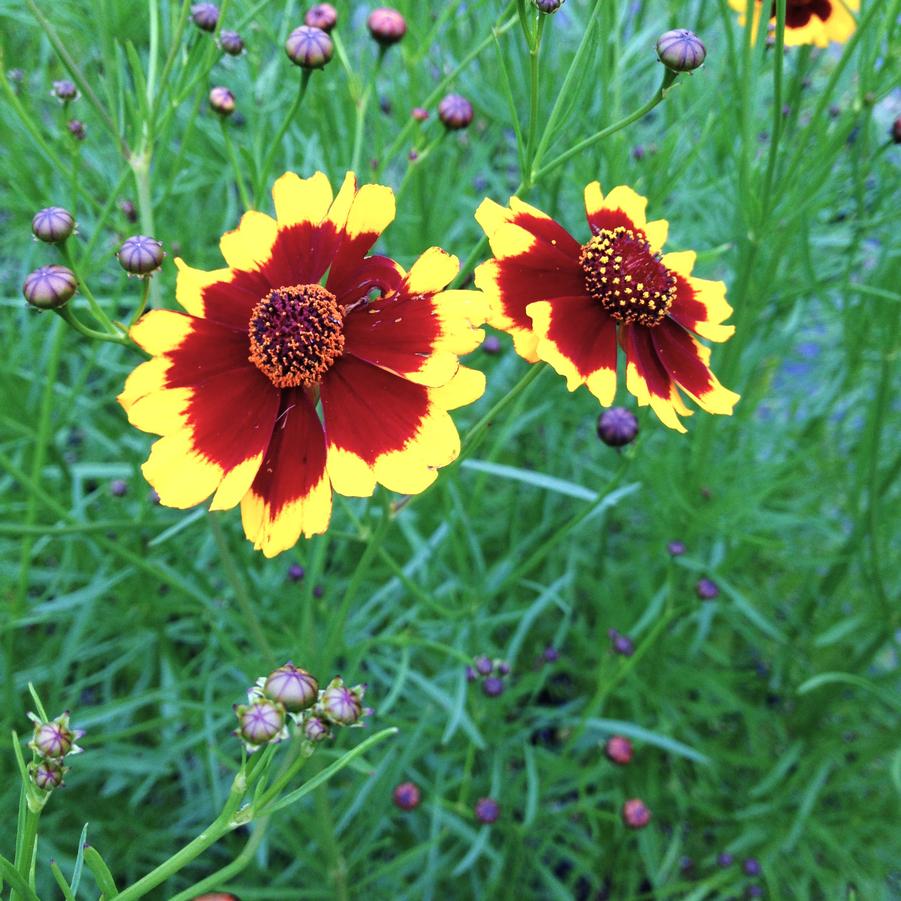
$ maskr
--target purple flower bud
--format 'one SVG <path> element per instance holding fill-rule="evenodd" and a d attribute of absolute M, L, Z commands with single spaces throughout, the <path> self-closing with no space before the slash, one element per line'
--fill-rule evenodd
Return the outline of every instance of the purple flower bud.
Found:
<path fill-rule="evenodd" d="M 341 677 L 336 677 L 329 684 L 321 696 L 319 708 L 326 718 L 339 725 L 349 726 L 358 722 L 363 714 L 361 701 L 365 690 L 365 686 L 356 686 L 351 689 L 346 687 Z"/>
<path fill-rule="evenodd" d="M 761 865 L 756 858 L 751 857 L 744 860 L 742 864 L 742 869 L 745 874 L 752 877 L 761 875 L 762 870 Z"/>
<path fill-rule="evenodd" d="M 637 418 L 631 410 L 621 407 L 613 407 L 602 412 L 597 421 L 597 433 L 602 442 L 611 447 L 619 447 L 624 446 L 632 442 L 639 432 L 639 426 Z"/>
<path fill-rule="evenodd" d="M 235 111 L 236 105 L 235 96 L 231 90 L 223 86 L 215 86 L 210 91 L 208 99 L 211 108 L 214 112 L 223 117 L 228 117 Z"/>
<path fill-rule="evenodd" d="M 396 806 L 405 811 L 409 811 L 414 809 L 419 805 L 421 798 L 421 791 L 415 783 L 407 781 L 396 786 L 393 792 L 393 800 Z"/>
<path fill-rule="evenodd" d="M 114 479 L 110 484 L 110 491 L 113 496 L 119 498 L 123 497 L 127 494 L 128 488 L 127 481 L 120 479 Z"/>
<path fill-rule="evenodd" d="M 37 212 L 32 220 L 32 231 L 36 238 L 47 243 L 58 243 L 66 240 L 73 232 L 75 228 L 75 221 L 72 215 L 66 209 L 54 206 L 43 209 Z"/>
<path fill-rule="evenodd" d="M 632 155 L 634 160 L 639 162 L 645 157 L 646 153 L 645 148 L 641 145 L 637 145 L 633 148 Z"/>
<path fill-rule="evenodd" d="M 60 763 L 53 760 L 42 759 L 29 766 L 30 774 L 35 785 L 40 789 L 47 792 L 51 791 L 63 784 L 63 778 L 67 768 Z"/>
<path fill-rule="evenodd" d="M 204 31 L 211 32 L 215 31 L 219 18 L 219 9 L 214 3 L 197 3 L 191 6 L 191 16 L 194 23 L 197 27 Z"/>
<path fill-rule="evenodd" d="M 118 203 L 119 208 L 128 222 L 133 223 L 138 222 L 138 212 L 133 202 L 127 199 L 123 199 Z"/>
<path fill-rule="evenodd" d="M 534 4 L 539 11 L 548 14 L 556 13 L 562 6 L 565 0 L 533 0 Z"/>
<path fill-rule="evenodd" d="M 239 723 L 237 732 L 250 748 L 256 748 L 275 739 L 279 739 L 283 731 L 285 723 L 285 708 L 281 703 L 264 697 L 258 697 L 247 705 L 238 705 L 235 710 Z"/>
<path fill-rule="evenodd" d="M 270 674 L 265 682 L 264 691 L 270 699 L 280 702 L 289 712 L 298 712 L 312 706 L 318 698 L 319 687 L 315 678 L 304 670 L 299 668 L 288 662 Z"/>
<path fill-rule="evenodd" d="M 73 119 L 67 123 L 67 129 L 73 138 L 78 141 L 84 141 L 86 138 L 86 126 L 81 120 Z"/>
<path fill-rule="evenodd" d="M 696 69 L 702 65 L 706 56 L 706 49 L 702 41 L 693 33 L 685 29 L 676 29 L 664 33 L 657 41 L 656 48 L 659 60 L 668 68 L 676 72 L 687 72 Z"/>
<path fill-rule="evenodd" d="M 605 744 L 604 750 L 607 757 L 610 761 L 621 766 L 629 765 L 633 755 L 633 748 L 631 742 L 628 738 L 621 736 L 612 736 Z"/>
<path fill-rule="evenodd" d="M 719 588 L 715 582 L 708 578 L 701 578 L 696 585 L 696 591 L 697 595 L 700 600 L 713 600 L 719 596 Z"/>
<path fill-rule="evenodd" d="M 732 854 L 728 852 L 721 852 L 717 857 L 717 865 L 722 868 L 729 868 L 734 862 L 734 858 Z"/>
<path fill-rule="evenodd" d="M 480 798 L 474 806 L 474 811 L 476 819 L 483 824 L 493 824 L 499 818 L 500 812 L 500 807 L 497 801 L 491 798 Z"/>
<path fill-rule="evenodd" d="M 477 672 L 471 666 L 467 666 L 465 672 L 467 682 L 473 682 L 477 680 L 478 676 Z"/>
<path fill-rule="evenodd" d="M 159 269 L 165 256 L 161 242 L 151 237 L 139 235 L 126 239 L 117 252 L 116 256 L 123 269 L 130 274 L 142 276 L 148 275 Z"/>
<path fill-rule="evenodd" d="M 69 711 L 65 712 L 53 720 L 46 722 L 42 721 L 34 714 L 30 713 L 29 717 L 35 724 L 33 738 L 29 745 L 32 750 L 42 757 L 52 760 L 62 759 L 65 755 L 81 753 L 81 749 L 74 742 L 84 734 L 83 730 L 72 730 L 69 726 Z"/>
<path fill-rule="evenodd" d="M 763 897 L 763 889 L 760 885 L 756 884 L 752 884 L 747 886 L 745 892 L 746 898 L 756 898 Z"/>
<path fill-rule="evenodd" d="M 52 94 L 58 99 L 64 103 L 72 102 L 78 98 L 79 94 L 75 84 L 69 80 L 59 80 L 53 82 Z"/>
<path fill-rule="evenodd" d="M 318 717 L 312 716 L 305 720 L 303 727 L 305 737 L 311 742 L 316 743 L 323 741 L 330 736 L 330 730 L 324 721 Z"/>
<path fill-rule="evenodd" d="M 61 308 L 76 292 L 77 282 L 74 273 L 64 266 L 53 264 L 33 271 L 26 278 L 22 288 L 23 294 L 28 303 L 37 308 L 44 310 L 48 310 Z"/>
<path fill-rule="evenodd" d="M 226 53 L 233 56 L 239 56 L 244 50 L 245 46 L 243 40 L 238 32 L 231 30 L 222 30 L 219 36 L 219 44 L 222 50 Z"/>
<path fill-rule="evenodd" d="M 396 10 L 384 7 L 380 7 L 372 11 L 367 20 L 367 26 L 373 39 L 385 48 L 400 41 L 406 33 L 406 23 L 403 16 Z"/>
<path fill-rule="evenodd" d="M 497 664 L 497 671 L 501 676 L 505 676 L 509 674 L 511 669 L 509 664 L 505 661 L 499 661 Z"/>
<path fill-rule="evenodd" d="M 449 94 L 442 99 L 438 108 L 439 120 L 450 130 L 458 130 L 466 128 L 473 120 L 473 108 L 470 102 L 460 94 Z"/>
<path fill-rule="evenodd" d="M 296 65 L 305 69 L 321 69 L 331 60 L 334 50 L 333 43 L 327 32 L 321 29 L 308 26 L 300 26 L 292 31 L 285 43 L 285 51 L 291 61 Z"/>
<path fill-rule="evenodd" d="M 328 33 L 336 26 L 338 19 L 338 14 L 334 6 L 328 3 L 320 3 L 315 5 L 305 14 L 304 21 L 306 25 L 320 29 Z"/>
<path fill-rule="evenodd" d="M 325 592 L 324 586 L 320 585 L 315 586 L 312 593 L 314 598 L 318 599 L 323 597 Z"/>
<path fill-rule="evenodd" d="M 288 571 L 288 577 L 291 581 L 296 582 L 303 580 L 305 573 L 304 567 L 295 563 L 289 566 Z"/>
<path fill-rule="evenodd" d="M 411 115 L 413 119 L 419 122 L 424 122 L 429 118 L 429 114 L 428 110 L 422 107 L 414 107 L 411 112 Z"/>
<path fill-rule="evenodd" d="M 634 644 L 629 637 L 623 635 L 614 629 L 610 629 L 608 633 L 611 640 L 612 648 L 615 653 L 625 656 L 631 656 L 634 652 Z"/>
<path fill-rule="evenodd" d="M 481 348 L 482 351 L 490 355 L 495 355 L 501 352 L 502 347 L 500 339 L 495 335 L 491 334 L 486 337 L 482 343 Z"/>
<path fill-rule="evenodd" d="M 667 546 L 668 553 L 672 556 L 680 556 L 684 554 L 686 550 L 686 545 L 681 541 L 675 540 L 668 543 Z"/>
<path fill-rule="evenodd" d="M 493 663 L 487 656 L 481 655 L 476 657 L 474 661 L 476 671 L 482 676 L 486 676 L 490 675 L 493 669 Z"/>
<path fill-rule="evenodd" d="M 503 693 L 505 685 L 502 679 L 494 676 L 489 676 L 482 682 L 482 692 L 488 697 L 497 697 Z"/>
<path fill-rule="evenodd" d="M 648 825 L 651 819 L 651 813 L 649 809 L 641 799 L 630 799 L 624 802 L 622 810 L 622 817 L 626 826 L 633 829 L 641 829 Z"/>
<path fill-rule="evenodd" d="M 551 663 L 556 662 L 559 658 L 559 652 L 554 646 L 547 646 L 543 653 L 543 660 L 547 663 Z"/>

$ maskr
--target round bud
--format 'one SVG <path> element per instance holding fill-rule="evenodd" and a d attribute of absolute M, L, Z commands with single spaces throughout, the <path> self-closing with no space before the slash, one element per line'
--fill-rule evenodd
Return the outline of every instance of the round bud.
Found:
<path fill-rule="evenodd" d="M 651 813 L 648 807 L 639 799 L 630 799 L 624 802 L 622 810 L 622 817 L 626 826 L 633 829 L 641 829 L 649 824 L 651 817 Z"/>
<path fill-rule="evenodd" d="M 722 868 L 729 868 L 734 862 L 734 858 L 732 854 L 728 852 L 721 852 L 717 858 L 717 865 Z"/>
<path fill-rule="evenodd" d="M 133 223 L 138 222 L 138 212 L 133 202 L 128 199 L 122 199 L 118 205 L 120 210 L 128 222 Z"/>
<path fill-rule="evenodd" d="M 326 32 L 330 32 L 336 25 L 338 20 L 338 15 L 335 7 L 328 3 L 319 3 L 310 8 L 304 16 L 304 23 L 308 26 L 318 28 Z"/>
<path fill-rule="evenodd" d="M 483 824 L 492 824 L 498 820 L 500 813 L 500 807 L 497 801 L 491 798 L 481 798 L 474 804 L 474 811 L 476 819 Z"/>
<path fill-rule="evenodd" d="M 440 120 L 448 130 L 458 130 L 466 128 L 471 122 L 473 118 L 473 107 L 467 99 L 458 94 L 449 94 L 443 98 L 439 105 L 438 110 Z"/>
<path fill-rule="evenodd" d="M 556 662 L 559 658 L 559 652 L 554 646 L 547 646 L 542 655 L 544 662 L 549 663 Z"/>
<path fill-rule="evenodd" d="M 418 786 L 412 782 L 405 782 L 396 786 L 393 792 L 393 800 L 396 806 L 405 811 L 412 810 L 418 806 L 421 799 L 421 792 Z"/>
<path fill-rule="evenodd" d="M 235 96 L 231 90 L 222 86 L 217 86 L 212 88 L 209 94 L 209 104 L 212 110 L 222 117 L 228 117 L 233 113 L 236 107 Z"/>
<path fill-rule="evenodd" d="M 556 13 L 562 6 L 565 0 L 533 0 L 534 4 L 539 11 L 548 14 Z"/>
<path fill-rule="evenodd" d="M 493 669 L 493 662 L 486 656 L 482 655 L 474 659 L 475 668 L 478 673 L 483 676 L 487 676 L 490 675 Z"/>
<path fill-rule="evenodd" d="M 233 56 L 238 56 L 244 51 L 245 47 L 243 40 L 239 34 L 235 31 L 229 30 L 222 30 L 219 36 L 219 44 L 222 50 L 226 53 Z"/>
<path fill-rule="evenodd" d="M 30 771 L 33 782 L 40 789 L 48 792 L 62 785 L 66 768 L 60 763 L 55 761 L 42 759 L 31 765 Z"/>
<path fill-rule="evenodd" d="M 113 496 L 119 498 L 123 497 L 127 494 L 128 488 L 127 482 L 122 479 L 114 479 L 110 484 L 110 491 Z"/>
<path fill-rule="evenodd" d="M 501 352 L 501 342 L 498 336 L 492 334 L 487 336 L 482 343 L 481 348 L 482 351 L 490 355 L 495 355 Z"/>
<path fill-rule="evenodd" d="M 605 754 L 610 761 L 620 766 L 624 766 L 630 763 L 633 753 L 632 745 L 629 739 L 622 736 L 613 736 L 605 743 L 604 750 Z"/>
<path fill-rule="evenodd" d="M 385 7 L 380 7 L 372 11 L 367 20 L 367 26 L 373 39 L 385 48 L 400 41 L 406 33 L 406 23 L 404 17 L 396 10 Z"/>
<path fill-rule="evenodd" d="M 597 422 L 597 433 L 601 441 L 610 447 L 621 447 L 633 442 L 639 431 L 639 426 L 637 418 L 631 410 L 621 407 L 614 407 L 601 412 Z"/>
<path fill-rule="evenodd" d="M 411 115 L 413 119 L 419 122 L 424 122 L 429 118 L 429 114 L 428 110 L 422 107 L 414 107 L 411 112 Z"/>
<path fill-rule="evenodd" d="M 285 43 L 285 51 L 292 63 L 305 69 L 321 69 L 331 60 L 334 51 L 333 42 L 327 33 L 322 29 L 305 25 L 297 28 L 292 31 Z"/>
<path fill-rule="evenodd" d="M 204 31 L 211 32 L 215 31 L 219 17 L 219 9 L 214 3 L 197 3 L 191 6 L 191 16 L 194 23 L 197 27 Z"/>
<path fill-rule="evenodd" d="M 697 595 L 700 600 L 711 600 L 716 599 L 719 595 L 719 589 L 716 583 L 712 580 L 708 578 L 701 578 L 696 585 L 696 591 Z"/>
<path fill-rule="evenodd" d="M 119 262 L 123 269 L 130 274 L 142 276 L 150 274 L 160 268 L 165 254 L 161 243 L 152 237 L 140 235 L 128 238 L 121 246 L 116 255 Z"/>
<path fill-rule="evenodd" d="M 674 557 L 683 555 L 687 549 L 683 541 L 675 540 L 669 542 L 667 545 L 667 550 L 670 555 Z"/>
<path fill-rule="evenodd" d="M 37 724 L 34 731 L 32 746 L 40 756 L 51 759 L 59 759 L 65 756 L 71 749 L 74 737 L 72 732 L 59 722 L 51 721 Z"/>
<path fill-rule="evenodd" d="M 239 723 L 238 734 L 248 745 L 256 747 L 264 744 L 279 736 L 284 726 L 285 718 L 285 710 L 282 704 L 268 698 L 258 698 L 249 704 L 240 706 L 236 708 Z"/>
<path fill-rule="evenodd" d="M 304 670 L 299 668 L 289 662 L 270 674 L 265 683 L 264 690 L 267 696 L 274 700 L 281 702 L 289 712 L 298 712 L 311 706 L 317 701 L 319 688 L 316 679 Z"/>
<path fill-rule="evenodd" d="M 505 686 L 504 682 L 501 678 L 493 676 L 489 676 L 482 682 L 482 692 L 488 697 L 497 697 L 503 693 Z"/>
<path fill-rule="evenodd" d="M 72 215 L 62 207 L 48 207 L 35 214 L 32 221 L 32 231 L 36 238 L 47 243 L 58 243 L 64 241 L 73 233 L 75 226 L 75 221 Z"/>
<path fill-rule="evenodd" d="M 74 139 L 80 141 L 84 141 L 86 137 L 86 125 L 80 120 L 74 119 L 67 122 L 67 129 Z"/>
<path fill-rule="evenodd" d="M 744 860 L 742 864 L 742 869 L 745 874 L 749 876 L 759 876 L 762 870 L 760 863 L 756 858 L 751 857 Z"/>
<path fill-rule="evenodd" d="M 359 721 L 363 713 L 361 704 L 362 692 L 361 688 L 350 689 L 345 686 L 342 680 L 335 678 L 323 692 L 320 702 L 323 714 L 330 720 L 339 725 L 350 726 Z"/>
<path fill-rule="evenodd" d="M 48 310 L 61 308 L 75 293 L 77 288 L 77 283 L 74 273 L 69 269 L 61 265 L 53 264 L 39 268 L 29 274 L 26 278 L 22 288 L 23 294 L 28 303 L 40 309 Z"/>
<path fill-rule="evenodd" d="M 659 60 L 669 69 L 676 72 L 686 72 L 694 70 L 702 65 L 706 56 L 706 48 L 702 41 L 692 32 L 685 29 L 676 29 L 664 33 L 657 41 L 656 48 Z"/>
<path fill-rule="evenodd" d="M 610 629 L 608 633 L 610 639 L 613 651 L 618 654 L 624 656 L 631 656 L 634 652 L 634 644 L 629 637 L 621 634 L 615 629 Z"/>
<path fill-rule="evenodd" d="M 476 671 L 471 666 L 467 666 L 465 672 L 465 677 L 468 682 L 473 682 L 478 679 L 478 675 Z"/>
<path fill-rule="evenodd" d="M 293 582 L 297 582 L 302 581 L 305 575 L 305 571 L 304 567 L 295 563 L 289 566 L 288 571 L 288 578 Z"/>
<path fill-rule="evenodd" d="M 330 733 L 328 727 L 323 720 L 317 717 L 311 717 L 305 721 L 303 729 L 306 739 L 314 743 L 322 741 L 329 737 Z"/>
<path fill-rule="evenodd" d="M 76 86 L 72 81 L 64 79 L 53 82 L 53 87 L 52 92 L 55 97 L 64 103 L 68 103 L 77 99 L 79 95 Z"/>
<path fill-rule="evenodd" d="M 890 133 L 893 143 L 897 144 L 901 144 L 901 115 L 894 120 Z"/>

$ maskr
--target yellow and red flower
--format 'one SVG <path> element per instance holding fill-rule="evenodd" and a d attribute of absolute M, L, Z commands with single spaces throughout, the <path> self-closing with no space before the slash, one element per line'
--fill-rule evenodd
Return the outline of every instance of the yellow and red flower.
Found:
<path fill-rule="evenodd" d="M 721 385 L 708 367 L 710 351 L 693 336 L 724 342 L 734 333 L 734 327 L 722 324 L 732 311 L 725 298 L 725 284 L 693 277 L 694 252 L 660 254 L 669 229 L 666 220 L 646 221 L 646 200 L 626 185 L 614 188 L 605 198 L 597 181 L 585 188 L 585 203 L 591 238 L 583 245 L 548 215 L 513 196 L 508 209 L 485 199 L 475 216 L 488 237 L 494 258 L 476 268 L 475 283 L 489 297 L 489 324 L 512 334 L 517 352 L 530 362 L 545 361 L 566 378 L 571 391 L 584 384 L 604 406 L 611 406 L 616 392 L 618 342 L 626 356 L 626 386 L 642 406 L 649 405 L 667 426 L 685 432 L 678 415 L 690 415 L 679 389 L 709 413 L 730 414 L 738 396 Z"/>
<path fill-rule="evenodd" d="M 853 13 L 859 10 L 859 0 L 786 0 L 786 15 L 784 41 L 786 46 L 810 44 L 821 47 L 827 47 L 830 41 L 845 43 L 855 31 L 856 23 Z M 739 23 L 745 26 L 747 3 L 743 0 L 729 0 L 731 7 L 741 13 Z M 770 8 L 770 28 L 776 28 L 776 0 L 766 0 Z M 761 0 L 756 0 L 753 27 L 756 34 L 762 7 Z"/>
<path fill-rule="evenodd" d="M 474 349 L 482 339 L 485 304 L 479 292 L 444 290 L 458 271 L 458 259 L 433 246 L 406 271 L 389 257 L 367 254 L 396 211 L 390 188 L 369 184 L 359 188 L 351 172 L 335 197 L 327 177 L 321 171 L 306 180 L 287 172 L 273 186 L 276 218 L 252 210 L 219 243 L 227 267 L 209 272 L 191 268 L 179 259 L 176 299 L 186 312 L 151 310 L 132 329 L 132 338 L 153 357 L 132 371 L 119 400 L 136 428 L 160 435 L 142 469 L 164 505 L 186 509 L 212 496 L 211 510 L 228 509 L 240 503 L 245 534 L 268 557 L 292 547 L 300 537 L 323 533 L 329 524 L 333 490 L 348 496 L 370 496 L 377 483 L 400 493 L 422 492 L 459 453 L 459 436 L 447 411 L 475 400 L 484 392 L 484 375 L 459 365 L 458 356 Z"/>

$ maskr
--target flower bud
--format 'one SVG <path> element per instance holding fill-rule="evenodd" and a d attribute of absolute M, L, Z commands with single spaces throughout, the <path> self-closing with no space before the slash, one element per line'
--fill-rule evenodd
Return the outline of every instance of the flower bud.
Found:
<path fill-rule="evenodd" d="M 315 678 L 304 670 L 299 668 L 289 662 L 270 674 L 265 682 L 264 691 L 269 698 L 279 702 L 290 712 L 298 712 L 312 706 L 318 698 L 319 687 Z"/>
<path fill-rule="evenodd" d="M 490 355 L 495 355 L 501 352 L 501 343 L 498 336 L 491 334 L 485 338 L 481 345 L 481 351 Z"/>
<path fill-rule="evenodd" d="M 114 479 L 110 484 L 110 491 L 113 496 L 119 498 L 123 497 L 127 494 L 128 488 L 127 481 L 120 479 Z"/>
<path fill-rule="evenodd" d="M 633 748 L 629 739 L 622 736 L 612 736 L 605 744 L 604 750 L 607 757 L 610 761 L 618 765 L 623 766 L 628 765 L 632 758 L 633 752 Z"/>
<path fill-rule="evenodd" d="M 742 869 L 745 874 L 749 876 L 759 876 L 762 870 L 759 861 L 755 858 L 751 857 L 744 860 L 742 864 Z"/>
<path fill-rule="evenodd" d="M 385 48 L 400 41 L 406 33 L 406 23 L 403 16 L 396 10 L 385 7 L 380 7 L 372 11 L 367 20 L 367 26 L 373 39 Z"/>
<path fill-rule="evenodd" d="M 555 663 L 559 658 L 559 652 L 554 646 L 547 646 L 542 655 L 544 662 L 549 663 Z"/>
<path fill-rule="evenodd" d="M 133 201 L 126 199 L 122 199 L 118 205 L 120 210 L 128 222 L 133 223 L 138 222 L 138 213 Z"/>
<path fill-rule="evenodd" d="M 304 723 L 303 729 L 306 739 L 311 742 L 316 743 L 324 740 L 330 736 L 330 730 L 324 721 L 318 717 L 313 716 L 308 718 Z"/>
<path fill-rule="evenodd" d="M 729 868 L 734 862 L 734 858 L 732 854 L 728 852 L 721 852 L 717 858 L 717 865 L 722 868 Z"/>
<path fill-rule="evenodd" d="M 702 41 L 693 33 L 685 29 L 676 29 L 664 33 L 657 41 L 656 48 L 659 60 L 669 69 L 676 72 L 688 72 L 696 69 L 702 65 L 706 56 L 706 48 Z"/>
<path fill-rule="evenodd" d="M 230 116 L 235 110 L 236 106 L 234 93 L 231 90 L 223 86 L 214 86 L 209 93 L 209 105 L 213 111 L 224 118 Z"/>
<path fill-rule="evenodd" d="M 449 94 L 443 98 L 438 107 L 439 118 L 448 130 L 458 130 L 466 128 L 471 122 L 473 118 L 473 107 L 467 99 L 458 94 Z"/>
<path fill-rule="evenodd" d="M 219 17 L 219 9 L 214 3 L 197 3 L 192 5 L 191 10 L 191 17 L 195 25 L 203 31 L 214 32 L 218 23 Z"/>
<path fill-rule="evenodd" d="M 160 268 L 165 255 L 161 243 L 152 237 L 140 235 L 128 238 L 121 246 L 116 255 L 120 264 L 125 271 L 131 274 L 141 276 L 149 275 Z"/>
<path fill-rule="evenodd" d="M 64 103 L 68 103 L 77 99 L 79 95 L 76 86 L 72 81 L 64 79 L 53 82 L 52 95 Z"/>
<path fill-rule="evenodd" d="M 269 742 L 281 740 L 285 735 L 285 708 L 281 703 L 264 697 L 257 697 L 248 704 L 235 706 L 235 712 L 238 718 L 239 726 L 235 733 L 241 737 L 251 751 Z"/>
<path fill-rule="evenodd" d="M 626 826 L 633 829 L 640 829 L 645 827 L 650 821 L 651 817 L 651 813 L 648 807 L 639 799 L 630 799 L 624 802 L 622 810 L 622 817 Z"/>
<path fill-rule="evenodd" d="M 558 11 L 566 0 L 533 0 L 535 7 L 541 12 L 548 14 L 552 14 Z"/>
<path fill-rule="evenodd" d="M 505 683 L 500 677 L 490 676 L 482 682 L 482 692 L 488 697 L 496 697 L 502 694 L 505 687 Z"/>
<path fill-rule="evenodd" d="M 219 44 L 222 50 L 229 55 L 234 56 L 238 56 L 244 51 L 245 47 L 243 40 L 238 32 L 231 30 L 222 30 L 219 36 Z"/>
<path fill-rule="evenodd" d="M 62 785 L 64 776 L 67 769 L 58 761 L 43 759 L 29 765 L 29 770 L 32 780 L 37 787 L 45 792 L 49 792 Z"/>
<path fill-rule="evenodd" d="M 683 555 L 687 549 L 683 541 L 675 540 L 667 543 L 667 550 L 670 555 L 674 557 Z"/>
<path fill-rule="evenodd" d="M 487 656 L 483 655 L 475 658 L 474 662 L 475 668 L 479 675 L 486 676 L 490 675 L 493 669 L 493 663 Z"/>
<path fill-rule="evenodd" d="M 478 675 L 474 668 L 470 666 L 466 666 L 465 675 L 467 682 L 473 682 L 478 679 Z"/>
<path fill-rule="evenodd" d="M 602 442 L 611 447 L 621 447 L 633 442 L 639 431 L 639 426 L 637 418 L 631 410 L 621 407 L 615 407 L 602 411 L 597 422 L 597 433 Z"/>
<path fill-rule="evenodd" d="M 82 141 L 86 140 L 86 127 L 82 121 L 77 119 L 72 119 L 67 124 L 67 129 L 71 135 L 75 140 Z"/>
<path fill-rule="evenodd" d="M 615 653 L 625 656 L 631 656 L 634 652 L 634 644 L 629 637 L 621 634 L 615 629 L 609 629 L 608 635 L 611 640 L 612 649 Z"/>
<path fill-rule="evenodd" d="M 36 238 L 47 243 L 58 243 L 66 240 L 73 232 L 75 228 L 75 221 L 72 215 L 66 209 L 54 206 L 43 209 L 37 212 L 32 220 L 32 231 Z"/>
<path fill-rule="evenodd" d="M 719 596 L 719 589 L 716 583 L 712 580 L 708 578 L 701 578 L 696 585 L 696 591 L 697 595 L 700 600 L 713 600 Z"/>
<path fill-rule="evenodd" d="M 419 805 L 421 798 L 421 792 L 418 786 L 412 782 L 405 782 L 396 786 L 393 792 L 393 800 L 396 806 L 405 811 L 409 811 L 414 809 Z"/>
<path fill-rule="evenodd" d="M 310 8 L 304 16 L 304 21 L 305 25 L 323 30 L 328 33 L 336 26 L 338 19 L 338 15 L 335 7 L 328 3 L 319 3 Z"/>
<path fill-rule="evenodd" d="M 23 294 L 28 303 L 39 309 L 48 310 L 61 308 L 75 293 L 77 288 L 77 283 L 74 273 L 64 266 L 54 264 L 38 268 L 29 274 L 26 278 L 22 288 Z"/>
<path fill-rule="evenodd" d="M 72 730 L 69 726 L 69 711 L 65 712 L 53 720 L 47 722 L 43 721 L 33 713 L 29 713 L 29 717 L 35 724 L 33 738 L 29 745 L 32 750 L 42 757 L 52 760 L 62 759 L 65 755 L 81 753 L 81 749 L 74 742 L 84 734 L 84 730 Z"/>
<path fill-rule="evenodd" d="M 356 686 L 348 689 L 340 677 L 336 677 L 329 684 L 320 698 L 320 704 L 317 710 L 321 709 L 323 715 L 335 724 L 348 726 L 353 725 L 359 721 L 363 714 L 363 710 L 361 702 L 365 691 L 365 686 Z"/>
<path fill-rule="evenodd" d="M 483 824 L 492 824 L 499 818 L 500 812 L 500 807 L 497 801 L 491 798 L 480 798 L 474 806 L 474 811 L 476 819 Z"/>
<path fill-rule="evenodd" d="M 428 110 L 422 107 L 414 107 L 411 112 L 412 117 L 415 121 L 422 122 L 426 121 L 429 117 L 429 113 Z"/>
<path fill-rule="evenodd" d="M 297 28 L 292 31 L 285 43 L 285 51 L 291 61 L 296 65 L 306 69 L 321 69 L 331 60 L 334 50 L 333 43 L 327 32 L 321 29 L 304 25 Z"/>
<path fill-rule="evenodd" d="M 288 578 L 293 582 L 298 582 L 303 580 L 305 575 L 305 571 L 304 567 L 295 563 L 289 566 L 288 571 Z"/>

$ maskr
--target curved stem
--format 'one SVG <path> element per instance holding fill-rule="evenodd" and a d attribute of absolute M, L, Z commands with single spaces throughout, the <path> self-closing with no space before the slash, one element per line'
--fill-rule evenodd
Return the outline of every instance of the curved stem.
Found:
<path fill-rule="evenodd" d="M 86 282 L 81 276 L 67 243 L 63 242 L 60 246 L 61 253 L 65 262 L 75 275 L 79 287 L 87 300 L 93 316 L 107 331 L 110 335 L 114 336 L 118 333 L 125 334 L 127 330 L 122 326 L 114 323 L 103 309 L 90 290 Z"/>
<path fill-rule="evenodd" d="M 270 169 L 282 140 L 300 108 L 306 92 L 313 70 L 306 69 L 302 71 L 297 95 L 289 110 L 271 143 L 260 172 L 257 188 L 257 199 L 261 197 L 263 187 L 268 178 Z"/>
<path fill-rule="evenodd" d="M 54 311 L 58 315 L 71 327 L 77 332 L 90 339 L 119 344 L 123 346 L 132 346 L 129 339 L 108 333 L 98 331 L 87 326 L 82 322 L 67 305 Z"/>

